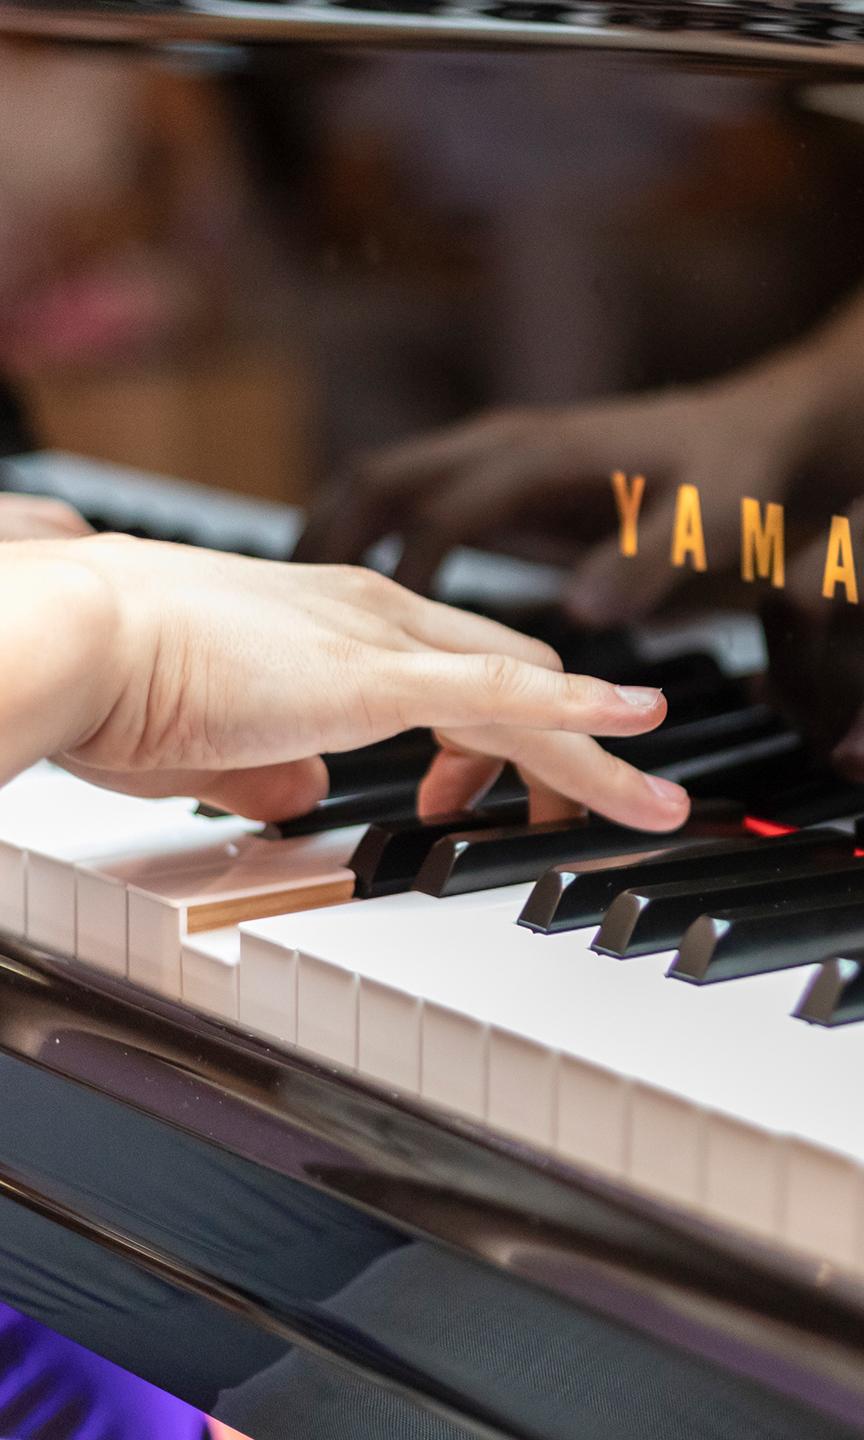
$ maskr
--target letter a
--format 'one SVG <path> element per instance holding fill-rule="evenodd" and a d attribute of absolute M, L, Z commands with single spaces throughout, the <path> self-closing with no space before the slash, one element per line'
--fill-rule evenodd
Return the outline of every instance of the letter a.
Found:
<path fill-rule="evenodd" d="M 706 571 L 707 565 L 699 495 L 696 486 L 683 484 L 678 487 L 675 514 L 671 558 L 672 565 L 682 568 L 688 555 L 692 558 L 692 568 L 697 571 Z"/>
<path fill-rule="evenodd" d="M 761 506 L 758 500 L 744 497 L 741 502 L 741 574 L 744 581 L 753 582 L 757 576 L 762 579 L 770 579 L 773 587 L 782 588 L 785 582 L 784 526 L 784 511 L 782 505 L 774 503 L 767 504 L 765 519 L 763 523 Z"/>
<path fill-rule="evenodd" d="M 858 604 L 858 588 L 854 565 L 851 531 L 848 518 L 844 516 L 832 516 L 823 578 L 822 595 L 826 598 L 833 598 L 837 584 L 844 584 L 847 602 L 851 604 Z"/>
<path fill-rule="evenodd" d="M 622 556 L 632 557 L 638 554 L 638 518 L 645 488 L 645 478 L 641 475 L 635 475 L 629 487 L 626 474 L 622 471 L 615 471 L 611 478 L 619 519 L 619 549 Z"/>

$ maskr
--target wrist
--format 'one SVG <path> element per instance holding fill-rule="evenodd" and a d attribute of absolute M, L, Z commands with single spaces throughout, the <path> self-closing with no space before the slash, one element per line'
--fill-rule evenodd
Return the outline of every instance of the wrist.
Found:
<path fill-rule="evenodd" d="M 85 560 L 78 547 L 87 541 L 5 543 L 0 550 L 0 592 L 6 624 L 3 645 L 4 660 L 18 682 L 0 709 L 0 739 L 8 756 L 11 735 L 21 764 L 71 748 L 100 727 L 111 710 L 122 675 L 118 652 L 119 620 L 118 607 L 110 585 Z"/>

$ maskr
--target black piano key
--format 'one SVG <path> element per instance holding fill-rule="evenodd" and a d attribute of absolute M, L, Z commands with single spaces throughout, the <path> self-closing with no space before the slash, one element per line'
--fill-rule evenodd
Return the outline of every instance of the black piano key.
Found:
<path fill-rule="evenodd" d="M 621 740 L 608 740 L 604 742 L 607 748 L 640 768 L 654 770 L 694 760 L 706 761 L 708 756 L 725 751 L 737 751 L 739 747 L 788 732 L 775 711 L 766 705 L 758 704 L 738 707 L 679 723 L 666 723 L 649 734 Z"/>
<path fill-rule="evenodd" d="M 417 876 L 413 888 L 428 894 L 441 897 L 510 885 L 537 878 L 550 865 L 576 860 L 619 863 L 624 857 L 658 853 L 690 843 L 701 834 L 718 838 L 741 833 L 740 811 L 736 806 L 709 805 L 683 828 L 673 833 L 641 832 L 599 820 L 550 822 L 542 825 L 492 828 L 483 832 L 457 832 L 435 842 Z"/>
<path fill-rule="evenodd" d="M 855 896 L 843 902 L 821 905 L 815 894 L 808 908 L 799 908 L 807 902 L 799 895 L 798 909 L 782 905 L 761 905 L 701 915 L 686 931 L 674 962 L 668 973 L 671 977 L 697 984 L 711 983 L 820 962 L 842 949 L 864 947 L 864 888 L 859 885 Z"/>
<path fill-rule="evenodd" d="M 864 862 L 853 857 L 839 858 L 829 845 L 825 851 L 804 852 L 799 860 L 788 854 L 775 859 L 772 869 L 754 880 L 745 868 L 737 875 L 693 885 L 689 882 L 633 886 L 617 895 L 604 918 L 591 949 L 621 958 L 660 952 L 676 947 L 689 927 L 702 913 L 761 905 L 774 908 L 784 905 L 791 909 L 802 904 L 802 895 L 812 890 L 814 906 L 844 900 L 860 893 L 864 899 Z"/>
<path fill-rule="evenodd" d="M 795 860 L 814 854 L 853 859 L 852 838 L 825 832 L 799 832 L 763 841 L 748 836 L 725 842 L 710 841 L 681 848 L 651 859 L 635 859 L 620 867 L 586 871 L 562 864 L 545 873 L 537 882 L 517 922 L 541 933 L 556 933 L 600 923 L 605 912 L 619 893 L 635 886 L 686 882 L 696 891 L 702 883 L 745 874 L 752 878 L 775 873 L 788 856 Z"/>
<path fill-rule="evenodd" d="M 824 962 L 804 993 L 793 1015 L 813 1024 L 829 1027 L 864 1021 L 864 950 L 854 951 L 848 950 Z"/>
<path fill-rule="evenodd" d="M 437 841 L 455 832 L 478 831 L 487 828 L 514 825 L 525 826 L 528 822 L 528 803 L 526 797 L 488 804 L 476 812 L 461 811 L 425 820 L 411 819 L 371 824 L 348 862 L 357 879 L 355 894 L 357 898 L 370 898 L 393 894 L 409 889 L 428 854 Z"/>
<path fill-rule="evenodd" d="M 383 741 L 354 750 L 329 754 L 323 757 L 329 773 L 332 793 L 340 792 L 345 793 L 367 788 L 373 779 L 387 783 L 410 775 L 421 778 L 437 748 L 430 730 L 414 729 Z"/>
<path fill-rule="evenodd" d="M 686 786 L 692 796 L 725 796 L 749 801 L 754 797 L 773 794 L 778 787 L 794 783 L 800 776 L 807 763 L 806 752 L 799 738 L 793 731 L 781 730 L 721 750 L 660 767 L 661 774 Z"/>
<path fill-rule="evenodd" d="M 346 826 L 385 820 L 410 819 L 416 815 L 416 796 L 418 780 L 413 777 L 400 779 L 389 785 L 375 783 L 349 791 L 329 795 L 305 815 L 288 820 L 273 822 L 265 828 L 268 838 L 286 838 L 318 833 Z"/>
<path fill-rule="evenodd" d="M 774 824 L 803 827 L 856 816 L 864 813 L 864 786 L 855 785 L 830 772 L 809 776 L 770 796 L 758 809 L 758 818 Z"/>

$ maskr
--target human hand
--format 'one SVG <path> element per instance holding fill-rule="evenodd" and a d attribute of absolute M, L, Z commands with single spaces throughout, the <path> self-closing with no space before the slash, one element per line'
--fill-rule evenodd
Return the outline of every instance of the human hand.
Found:
<path fill-rule="evenodd" d="M 789 473 L 809 443 L 811 381 L 815 367 L 790 354 L 720 382 L 573 407 L 503 410 L 371 455 L 324 496 L 312 514 L 296 555 L 334 563 L 358 562 L 373 541 L 392 531 L 402 534 L 406 546 L 396 578 L 415 589 L 427 590 L 443 557 L 457 544 L 476 544 L 532 530 L 559 538 L 569 525 L 582 543 L 563 601 L 575 621 L 593 626 L 619 625 L 649 613 L 690 572 L 669 563 L 678 485 L 688 482 L 699 491 L 710 568 L 722 568 L 737 562 L 740 540 L 740 500 L 749 495 L 764 502 L 783 496 Z M 648 478 L 638 526 L 638 554 L 622 560 L 610 476 L 615 470 Z"/>
<path fill-rule="evenodd" d="M 62 501 L 47 497 L 10 493 L 0 493 L 0 540 L 8 541 L 46 538 L 71 538 L 82 537 L 91 533 L 91 527 L 83 517 L 71 506 Z"/>
<path fill-rule="evenodd" d="M 510 759 L 540 794 L 548 816 L 550 793 L 584 805 L 618 822 L 652 830 L 674 829 L 686 819 L 689 801 L 680 787 L 638 771 L 599 747 L 592 735 L 630 736 L 654 729 L 665 717 L 665 701 L 657 690 L 623 690 L 589 677 L 564 675 L 552 650 L 493 622 L 427 601 L 367 570 L 278 564 L 114 536 L 76 541 L 10 546 L 0 576 L 12 613 L 6 632 L 16 633 L 16 613 L 39 625 L 41 693 L 17 690 L 13 700 L 51 729 L 41 741 L 9 720 L 0 730 L 7 744 L 21 736 L 88 780 L 137 794 L 193 794 L 253 818 L 270 819 L 303 813 L 326 793 L 327 776 L 321 753 L 353 749 L 420 725 L 437 729 L 443 746 L 420 789 L 420 809 L 427 814 L 471 803 Z M 25 655 L 6 659 L 27 677 L 30 646 Z"/>

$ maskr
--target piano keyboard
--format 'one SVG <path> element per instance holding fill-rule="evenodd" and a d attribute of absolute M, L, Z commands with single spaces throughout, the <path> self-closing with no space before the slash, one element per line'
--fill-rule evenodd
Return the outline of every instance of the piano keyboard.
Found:
<path fill-rule="evenodd" d="M 864 887 L 851 819 L 812 830 L 758 837 L 744 828 L 737 808 L 721 802 L 698 807 L 685 834 L 644 837 L 601 822 L 553 828 L 518 821 L 518 800 L 505 793 L 470 832 L 464 816 L 427 827 L 404 820 L 333 826 L 326 807 L 293 837 L 228 816 L 202 816 L 190 800 L 150 801 L 102 792 L 46 764 L 17 779 L 0 794 L 0 905 L 6 931 L 65 953 L 282 1045 L 298 1045 L 321 1060 L 733 1227 L 852 1271 L 864 1271 L 864 1142 L 854 1103 L 864 1050 Z M 399 791 L 426 751 L 412 741 L 387 766 L 376 756 L 334 762 L 334 806 L 349 811 L 360 768 Z M 443 897 L 415 888 L 439 845 L 450 855 L 461 844 L 487 851 L 470 887 Z M 351 899 L 356 868 L 371 899 Z M 649 941 L 630 942 L 643 921 Z"/>

